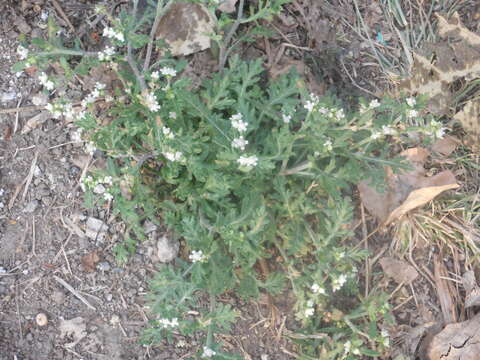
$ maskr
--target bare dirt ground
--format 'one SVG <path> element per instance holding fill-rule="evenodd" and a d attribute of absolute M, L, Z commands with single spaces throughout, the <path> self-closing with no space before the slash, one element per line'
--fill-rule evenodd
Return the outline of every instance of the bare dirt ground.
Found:
<path fill-rule="evenodd" d="M 172 344 L 164 343 L 151 347 L 139 345 L 140 338 L 150 316 L 145 305 L 148 282 L 158 265 L 157 239 L 165 234 L 165 229 L 144 225 L 150 240 L 140 243 L 136 252 L 126 264 L 118 264 L 112 254 L 112 247 L 122 238 L 125 225 L 111 215 L 109 208 L 85 209 L 79 182 L 82 173 L 102 161 L 101 153 L 95 156 L 93 164 L 87 164 L 83 145 L 73 142 L 74 127 L 61 121 L 50 118 L 40 110 L 45 100 L 38 96 L 40 86 L 30 73 L 11 73 L 11 66 L 19 60 L 17 51 L 20 33 L 30 38 L 45 36 L 47 17 L 52 14 L 65 32 L 69 32 L 68 18 L 75 29 L 81 29 L 97 0 L 56 0 L 65 15 L 49 0 L 20 1 L 0 0 L 0 360 L 115 359 L 192 359 L 202 345 L 199 339 L 177 336 Z M 306 78 L 312 90 L 321 95 L 328 89 L 344 96 L 379 94 L 389 86 L 388 80 L 369 52 L 368 40 L 349 24 L 355 24 L 357 15 L 352 2 L 300 0 L 291 2 L 281 16 L 273 20 L 276 36 L 247 46 L 242 55 L 248 57 L 265 56 L 265 65 L 272 78 L 294 65 Z M 228 297 L 224 299 L 242 312 L 231 336 L 222 339 L 229 349 L 242 355 L 246 359 L 274 360 L 293 359 L 292 344 L 285 340 L 285 328 L 291 328 L 288 299 L 275 300 L 279 315 L 273 324 L 266 298 L 250 305 Z M 412 287 L 399 290 L 391 281 L 385 280 L 379 285 L 396 295 L 394 302 L 399 332 L 434 321 L 441 312 L 435 287 L 430 272 L 426 278 L 420 277 Z M 379 11 L 378 2 L 358 1 L 372 37 L 382 33 L 387 43 L 382 49 L 386 56 L 402 58 L 401 45 L 389 31 L 388 24 Z M 197 80 L 205 76 L 205 69 L 211 69 L 212 58 L 204 52 L 189 57 L 191 76 Z M 422 268 L 433 271 L 432 252 L 439 252 L 436 244 L 426 243 L 413 256 Z M 389 234 L 372 236 L 369 249 L 379 257 L 383 255 L 394 238 Z M 464 253 L 444 258 L 450 273 L 463 273 Z M 474 15 L 478 9 L 472 0 L 470 7 L 463 7 L 463 17 L 472 30 L 476 30 Z M 48 317 L 45 326 L 39 326 L 38 313 Z M 382 271 L 377 263 L 373 269 L 376 277 Z M 35 111 L 24 107 L 40 105 Z M 35 126 L 28 127 L 36 116 Z M 369 223 L 368 232 L 376 227 Z M 474 193 L 479 187 L 472 184 Z M 419 339 L 425 332 L 418 332 Z"/>

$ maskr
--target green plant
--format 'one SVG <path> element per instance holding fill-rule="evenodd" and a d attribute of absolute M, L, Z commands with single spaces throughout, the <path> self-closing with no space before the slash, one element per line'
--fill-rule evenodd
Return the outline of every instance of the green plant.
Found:
<path fill-rule="evenodd" d="M 237 315 L 236 310 L 217 301 L 217 296 L 230 291 L 245 299 L 256 298 L 262 290 L 275 295 L 289 290 L 296 300 L 294 309 L 299 328 L 293 337 L 303 358 L 354 359 L 359 355 L 380 356 L 388 344 L 388 336 L 382 327 L 391 321 L 385 296 L 374 290 L 366 299 L 359 294 L 357 265 L 367 254 L 350 246 L 353 213 L 351 185 L 367 177 L 380 188 L 384 182 L 384 166 L 403 168 L 402 159 L 392 158 L 389 145 L 394 141 L 409 142 L 412 131 L 433 133 L 428 124 L 420 128 L 407 120 L 420 106 L 411 98 L 405 103 L 390 99 L 360 103 L 360 111 L 350 111 L 332 96 L 318 97 L 307 92 L 301 79 L 293 72 L 274 81 L 266 80 L 261 59 L 247 63 L 236 56 L 230 57 L 226 68 L 205 81 L 200 88 L 192 90 L 187 78 L 177 78 L 186 63 L 167 59 L 141 73 L 130 50 L 133 41 L 140 41 L 135 47 L 146 46 L 149 40 L 121 29 L 136 29 L 131 16 L 124 15 L 116 27 L 105 32 L 118 46 L 128 44 L 126 52 L 103 51 L 95 57 L 78 49 L 70 51 L 57 42 L 33 41 L 43 52 L 25 60 L 42 67 L 55 55 L 62 55 L 59 61 L 65 70 L 63 78 L 53 79 L 43 75 L 41 81 L 46 89 L 107 62 L 121 84 L 108 94 L 104 84 L 98 83 L 76 109 L 64 98 L 47 107 L 56 116 L 74 117 L 81 130 L 75 136 L 86 140 L 89 153 L 101 150 L 107 157 L 106 172 L 90 175 L 83 180 L 86 203 L 111 202 L 114 215 L 121 217 L 127 226 L 125 240 L 115 248 L 119 260 L 125 260 L 144 236 L 142 224 L 146 219 L 167 225 L 182 241 L 186 256 L 161 267 L 152 282 L 149 298 L 151 310 L 156 316 L 145 333 L 144 342 L 156 342 L 166 338 L 172 340 L 172 329 L 187 334 L 206 332 L 205 346 L 198 356 L 231 359 L 215 341 L 214 333 L 229 330 Z M 258 274 L 254 266 L 273 257 L 282 259 L 268 274 Z M 100 99 L 109 105 L 101 112 L 95 107 Z M 199 299 L 207 295 L 209 306 L 199 306 Z M 70 56 L 87 55 L 76 63 Z"/>

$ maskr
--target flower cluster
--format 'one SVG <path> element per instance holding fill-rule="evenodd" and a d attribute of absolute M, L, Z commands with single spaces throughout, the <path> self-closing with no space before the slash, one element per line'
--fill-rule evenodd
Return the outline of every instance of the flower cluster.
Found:
<path fill-rule="evenodd" d="M 157 112 L 160 110 L 161 106 L 160 106 L 156 97 L 154 93 L 153 92 L 151 93 L 146 93 L 143 99 L 143 103 L 149 110 L 153 112 Z"/>
<path fill-rule="evenodd" d="M 203 352 L 201 356 L 203 358 L 210 358 L 216 355 L 216 353 L 213 349 L 209 348 L 206 346 L 203 347 Z"/>
<path fill-rule="evenodd" d="M 241 133 L 242 133 L 246 132 L 248 124 L 246 121 L 243 121 L 243 117 L 241 113 L 239 113 L 232 115 L 230 118 L 233 129 L 234 128 L 240 132 Z"/>
<path fill-rule="evenodd" d="M 248 140 L 245 140 L 243 136 L 238 137 L 240 138 L 235 138 L 232 142 L 232 147 L 238 149 L 239 149 L 242 151 L 244 151 L 247 144 L 248 144 Z"/>
<path fill-rule="evenodd" d="M 113 195 L 108 191 L 108 187 L 113 184 L 113 178 L 110 176 L 104 176 L 103 178 L 95 179 L 91 175 L 85 177 L 80 185 L 83 191 L 88 188 L 88 189 L 92 189 L 95 194 L 102 195 L 105 200 L 110 201 L 113 199 Z"/>
<path fill-rule="evenodd" d="M 29 50 L 21 45 L 19 45 L 17 49 L 17 53 L 19 56 L 20 60 L 25 60 L 27 57 L 29 53 Z"/>
<path fill-rule="evenodd" d="M 46 89 L 50 91 L 54 89 L 55 88 L 55 84 L 50 80 L 46 74 L 47 73 L 42 72 L 39 76 L 39 80 L 41 85 Z"/>
<path fill-rule="evenodd" d="M 443 138 L 447 129 L 444 126 L 443 128 L 441 123 L 435 120 L 431 120 L 428 127 L 425 129 L 425 133 L 430 136 L 434 136 L 439 139 Z"/>
<path fill-rule="evenodd" d="M 50 112 L 55 119 L 59 119 L 61 116 L 65 116 L 66 119 L 71 119 L 74 117 L 75 113 L 72 104 L 68 103 L 63 103 L 57 102 L 59 103 L 48 103 L 45 107 L 46 110 Z"/>
<path fill-rule="evenodd" d="M 351 353 L 354 355 L 360 355 L 360 350 L 352 345 L 351 341 L 347 341 L 344 345 L 344 356 L 349 355 L 347 354 Z"/>
<path fill-rule="evenodd" d="M 323 145 L 326 151 L 329 152 L 333 150 L 333 144 L 331 140 L 329 139 L 327 139 L 324 143 Z"/>
<path fill-rule="evenodd" d="M 162 126 L 162 131 L 166 138 L 170 139 L 174 139 L 175 136 L 171 129 L 168 127 L 164 126 L 163 128 Z"/>
<path fill-rule="evenodd" d="M 288 114 L 282 113 L 282 119 L 285 124 L 289 124 L 292 118 L 292 115 Z"/>
<path fill-rule="evenodd" d="M 165 329 L 170 327 L 171 328 L 178 327 L 179 325 L 178 319 L 176 318 L 172 318 L 171 320 L 164 318 L 160 318 L 158 321 L 162 326 Z"/>
<path fill-rule="evenodd" d="M 318 294 L 325 295 L 326 293 L 325 289 L 317 284 L 318 283 L 314 283 L 311 287 L 311 291 L 315 294 Z"/>
<path fill-rule="evenodd" d="M 197 250 L 199 251 L 193 250 L 189 256 L 189 258 L 193 263 L 200 262 L 204 262 L 207 258 L 207 256 L 203 254 L 202 250 Z"/>
<path fill-rule="evenodd" d="M 104 92 L 103 91 L 107 85 L 97 82 L 93 91 L 84 99 L 81 101 L 82 108 L 85 108 L 90 104 L 94 103 Z"/>
<path fill-rule="evenodd" d="M 313 316 L 315 312 L 314 306 L 314 302 L 312 300 L 308 300 L 306 306 L 307 304 L 307 306 L 304 312 L 305 317 L 308 317 L 306 318 Z"/>
<path fill-rule="evenodd" d="M 183 154 L 182 152 L 178 151 L 173 152 L 169 151 L 166 151 L 162 153 L 167 160 L 174 162 L 182 160 Z"/>
<path fill-rule="evenodd" d="M 174 69 L 170 67 L 164 67 L 160 69 L 161 74 L 168 77 L 175 77 L 177 75 L 177 71 Z"/>
<path fill-rule="evenodd" d="M 110 27 L 106 27 L 103 31 L 103 36 L 105 36 L 111 39 L 115 39 L 123 43 L 125 40 L 123 33 L 114 29 Z"/>
<path fill-rule="evenodd" d="M 110 46 L 106 46 L 104 50 L 99 52 L 98 55 L 98 59 L 103 62 L 104 61 L 111 61 L 113 56 L 115 53 L 115 48 Z"/>
<path fill-rule="evenodd" d="M 306 100 L 304 106 L 304 107 L 309 113 L 313 111 L 316 105 L 318 105 L 319 101 L 319 97 L 312 93 L 310 95 L 310 99 Z"/>
<path fill-rule="evenodd" d="M 253 155 L 251 156 L 240 156 L 240 158 L 236 160 L 240 165 L 241 166 L 250 167 L 254 167 L 257 165 L 258 161 L 258 160 L 257 156 Z"/>
<path fill-rule="evenodd" d="M 347 276 L 344 274 L 342 274 L 336 278 L 335 277 L 332 281 L 332 291 L 334 292 L 341 289 L 346 282 L 347 280 Z"/>

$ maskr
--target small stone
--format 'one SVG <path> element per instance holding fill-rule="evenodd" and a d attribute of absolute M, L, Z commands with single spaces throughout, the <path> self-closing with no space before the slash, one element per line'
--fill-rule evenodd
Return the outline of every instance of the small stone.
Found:
<path fill-rule="evenodd" d="M 112 301 L 113 297 L 114 296 L 110 293 L 106 295 L 106 299 L 108 302 Z"/>
<path fill-rule="evenodd" d="M 65 299 L 65 295 L 62 291 L 56 290 L 58 291 L 54 291 L 54 292 L 52 295 L 53 300 L 56 304 L 60 305 L 64 303 Z"/>
<path fill-rule="evenodd" d="M 111 268 L 110 264 L 108 262 L 104 261 L 103 262 L 99 262 L 97 265 L 97 269 L 101 271 L 109 271 Z"/>
<path fill-rule="evenodd" d="M 5 103 L 15 100 L 17 96 L 16 92 L 12 91 L 8 92 L 5 92 L 1 94 L 0 98 L 0 102 Z"/>
<path fill-rule="evenodd" d="M 38 200 L 32 200 L 34 201 L 30 201 L 26 206 L 23 211 L 26 213 L 33 213 L 35 211 L 39 204 Z"/>
<path fill-rule="evenodd" d="M 44 313 L 40 313 L 36 315 L 36 322 L 38 326 L 42 327 L 47 325 L 48 323 L 48 318 L 46 314 Z"/>
<path fill-rule="evenodd" d="M 148 220 L 144 222 L 144 234 L 147 235 L 152 232 L 156 230 L 157 230 L 157 225 L 156 225 L 152 222 Z"/>
<path fill-rule="evenodd" d="M 179 241 L 172 240 L 165 236 L 163 236 L 158 240 L 157 245 L 157 254 L 159 262 L 166 263 L 171 261 L 176 258 L 179 251 Z"/>
<path fill-rule="evenodd" d="M 102 221 L 98 219 L 93 217 L 89 217 L 86 222 L 86 228 L 85 233 L 87 237 L 93 240 L 103 241 L 106 235 L 107 229 L 108 231 L 108 226 Z"/>
<path fill-rule="evenodd" d="M 111 317 L 110 322 L 113 325 L 119 324 L 120 322 L 120 317 L 117 315 L 115 314 Z"/>

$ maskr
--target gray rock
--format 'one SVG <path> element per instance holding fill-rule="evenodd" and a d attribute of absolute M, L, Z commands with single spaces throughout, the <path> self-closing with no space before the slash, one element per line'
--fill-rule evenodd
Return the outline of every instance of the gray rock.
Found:
<path fill-rule="evenodd" d="M 104 222 L 98 219 L 93 217 L 89 217 L 86 222 L 86 226 L 85 233 L 87 237 L 93 240 L 97 240 L 102 241 L 105 237 L 108 227 Z"/>
<path fill-rule="evenodd" d="M 169 262 L 173 260 L 177 257 L 179 250 L 179 244 L 178 240 L 174 240 L 170 239 L 166 236 L 162 236 L 157 243 L 157 256 L 159 261 L 163 263 Z"/>
<path fill-rule="evenodd" d="M 99 262 L 97 265 L 97 269 L 103 271 L 109 271 L 111 268 L 110 264 L 108 263 L 110 262 L 102 261 L 104 262 Z"/>
<path fill-rule="evenodd" d="M 5 92 L 1 94 L 0 100 L 2 103 L 6 103 L 16 99 L 17 95 L 16 92 L 12 91 L 8 92 Z"/>
<path fill-rule="evenodd" d="M 25 207 L 23 211 L 26 213 L 33 213 L 35 211 L 39 204 L 38 200 L 32 200 L 34 201 L 30 201 Z"/>
<path fill-rule="evenodd" d="M 156 225 L 152 222 L 148 220 L 144 222 L 144 231 L 145 235 L 147 235 L 152 232 L 156 230 L 157 230 L 157 225 Z"/>

